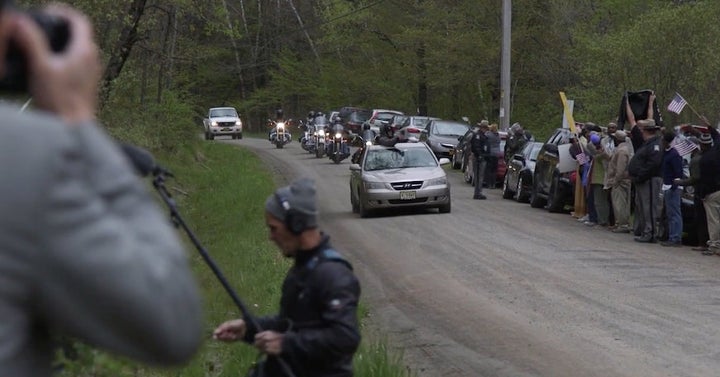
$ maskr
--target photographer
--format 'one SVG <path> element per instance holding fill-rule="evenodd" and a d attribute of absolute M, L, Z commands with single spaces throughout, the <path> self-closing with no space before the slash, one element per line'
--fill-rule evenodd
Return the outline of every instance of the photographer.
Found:
<path fill-rule="evenodd" d="M 271 239 L 280 249 L 283 255 L 294 260 L 294 264 L 288 272 L 282 287 L 279 315 L 257 319 L 261 329 L 254 328 L 253 322 L 241 319 L 231 320 L 220 325 L 212 334 L 215 339 L 223 341 L 243 340 L 252 344 L 264 354 L 279 357 L 287 363 L 295 376 L 331 377 L 349 377 L 353 376 L 352 359 L 360 341 L 357 314 L 360 287 L 350 265 L 330 245 L 329 237 L 321 232 L 317 226 L 316 192 L 314 182 L 308 179 L 299 179 L 290 185 L 279 189 L 267 199 L 265 206 L 265 216 Z M 255 374 L 270 377 L 291 376 L 282 370 L 277 358 L 273 357 L 259 367 L 263 371 Z"/>
<path fill-rule="evenodd" d="M 0 311 L 3 323 L 0 327 L 0 376 L 48 376 L 52 374 L 53 340 L 57 335 L 78 339 L 111 352 L 156 365 L 178 364 L 187 361 L 200 346 L 202 326 L 199 296 L 184 251 L 175 231 L 133 171 L 128 160 L 94 121 L 101 66 L 90 23 L 84 16 L 66 6 L 54 5 L 43 12 L 66 21 L 71 36 L 63 51 L 54 54 L 48 47 L 47 37 L 29 15 L 13 9 L 3 9 L 0 18 L 0 56 L 6 56 L 10 40 L 25 57 L 29 92 L 40 111 L 20 113 L 14 107 L 1 107 L 0 172 L 3 178 L 0 187 L 0 261 Z M 6 60 L 0 60 L 0 76 L 6 73 Z"/>

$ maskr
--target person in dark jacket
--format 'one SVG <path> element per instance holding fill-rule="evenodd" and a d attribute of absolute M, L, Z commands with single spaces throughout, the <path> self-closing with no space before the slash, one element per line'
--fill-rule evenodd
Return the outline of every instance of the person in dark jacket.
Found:
<path fill-rule="evenodd" d="M 628 173 L 636 188 L 635 205 L 635 232 L 636 236 L 635 241 L 650 243 L 657 241 L 659 230 L 658 221 L 661 215 L 662 205 L 659 199 L 662 182 L 661 169 L 663 154 L 663 149 L 660 143 L 661 138 L 658 132 L 659 128 L 651 118 L 637 122 L 637 126 L 641 131 L 645 142 L 635 153 L 628 164 Z"/>
<path fill-rule="evenodd" d="M 672 143 L 676 136 L 674 132 L 666 131 L 663 136 L 662 143 L 664 147 L 664 151 L 662 162 L 662 172 L 663 182 L 662 187 L 665 212 L 667 218 L 668 232 L 668 240 L 661 242 L 661 246 L 672 246 L 676 247 L 681 246 L 683 223 L 681 211 L 681 199 L 682 191 L 681 187 L 677 185 L 676 179 L 683 179 L 683 159 L 675 148 L 672 147 Z"/>
<path fill-rule="evenodd" d="M 261 352 L 268 356 L 265 362 L 258 365 L 262 372 L 255 374 L 270 377 L 288 376 L 282 365 L 287 365 L 295 376 L 331 377 L 349 377 L 353 375 L 352 360 L 360 342 L 357 309 L 360 293 L 360 285 L 352 270 L 352 266 L 333 249 L 327 236 L 318 229 L 315 184 L 311 179 L 299 179 L 270 195 L 265 204 L 267 225 L 270 232 L 270 239 L 278 246 L 285 257 L 294 258 L 294 264 L 289 270 L 283 283 L 279 314 L 250 321 L 246 318 L 228 321 L 220 325 L 213 333 L 215 340 L 232 341 L 242 340 L 253 345 Z"/>
<path fill-rule="evenodd" d="M 474 173 L 475 187 L 473 199 L 484 200 L 488 198 L 482 194 L 483 181 L 485 174 L 486 163 L 490 148 L 486 133 L 489 129 L 487 122 L 479 122 L 479 129 L 472 138 L 470 144 L 474 159 Z"/>
<path fill-rule="evenodd" d="M 715 128 L 709 127 L 710 134 L 712 135 L 713 143 L 712 147 L 703 153 L 699 163 L 700 174 L 699 181 L 696 187 L 699 193 L 695 193 L 703 200 L 704 208 L 706 213 L 709 239 L 707 243 L 709 250 L 706 254 L 720 254 L 720 174 L 717 173 L 720 171 L 720 135 Z"/>
<path fill-rule="evenodd" d="M 690 140 L 700 146 L 693 151 L 689 167 L 689 178 L 675 180 L 677 185 L 684 186 L 691 186 L 695 188 L 693 198 L 693 224 L 696 234 L 697 246 L 692 248 L 692 250 L 704 252 L 709 251 L 707 246 L 708 234 L 707 221 L 700 190 L 698 186 L 700 175 L 700 169 L 699 165 L 702 154 L 711 148 L 712 144 L 712 136 L 708 133 L 702 133 L 698 132 L 698 137 L 692 136 Z"/>
<path fill-rule="evenodd" d="M 376 144 L 384 146 L 391 147 L 398 143 L 403 141 L 401 135 L 396 134 L 393 126 L 388 124 L 383 124 L 380 129 L 380 133 L 376 138 Z"/>
<path fill-rule="evenodd" d="M 488 140 L 489 149 L 487 157 L 485 180 L 487 188 L 492 189 L 496 188 L 497 182 L 497 174 L 499 158 L 503 155 L 500 148 L 501 140 L 497 124 L 490 124 L 486 136 Z M 483 122 L 487 122 L 485 119 Z"/>

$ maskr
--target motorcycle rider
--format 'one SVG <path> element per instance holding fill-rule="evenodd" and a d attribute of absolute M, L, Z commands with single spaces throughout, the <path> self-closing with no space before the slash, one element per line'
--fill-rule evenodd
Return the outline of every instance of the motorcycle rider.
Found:
<path fill-rule="evenodd" d="M 268 137 L 269 140 L 272 141 L 272 134 L 277 132 L 276 131 L 278 122 L 279 123 L 285 123 L 284 113 L 282 108 L 278 108 L 275 112 L 275 118 L 274 122 L 270 122 L 271 129 L 270 129 Z M 289 131 L 288 134 L 288 143 L 290 140 L 289 135 Z M 288 125 L 286 123 L 286 131 Z"/>
<path fill-rule="evenodd" d="M 375 132 L 371 128 L 370 123 L 364 123 L 361 137 L 359 138 L 362 142 L 360 146 L 353 155 L 351 159 L 351 163 L 359 163 L 363 153 L 367 146 L 369 142 L 371 145 L 376 138 Z"/>
<path fill-rule="evenodd" d="M 388 124 L 383 124 L 380 128 L 380 134 L 376 139 L 376 143 L 383 146 L 389 147 L 393 146 L 399 142 L 403 142 L 404 138 L 400 135 L 395 135 L 395 130 L 393 126 Z"/>
<path fill-rule="evenodd" d="M 330 130 L 330 135 L 334 138 L 337 133 L 341 133 L 342 139 L 347 140 L 349 139 L 349 133 L 345 129 L 341 117 L 337 116 L 333 119 L 333 123 L 329 126 Z M 342 144 L 342 150 L 339 152 L 344 155 L 349 155 L 349 147 L 346 143 Z M 334 143 L 328 143 L 327 145 L 328 151 L 329 149 L 328 155 L 332 155 L 333 151 Z"/>

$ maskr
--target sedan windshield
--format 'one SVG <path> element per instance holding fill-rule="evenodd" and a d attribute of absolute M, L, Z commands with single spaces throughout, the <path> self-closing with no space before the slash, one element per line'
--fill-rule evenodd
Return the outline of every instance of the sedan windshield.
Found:
<path fill-rule="evenodd" d="M 212 117 L 237 117 L 237 112 L 233 109 L 213 109 L 215 110 L 211 110 L 210 115 Z"/>
<path fill-rule="evenodd" d="M 427 167 L 436 167 L 437 163 L 430 151 L 424 148 L 398 149 L 394 148 L 388 149 L 374 149 L 369 151 L 365 161 L 365 171 L 406 168 Z"/>
<path fill-rule="evenodd" d="M 467 124 L 458 123 L 440 122 L 436 122 L 433 130 L 433 134 L 437 135 L 446 136 L 460 136 L 464 135 L 469 128 Z"/>

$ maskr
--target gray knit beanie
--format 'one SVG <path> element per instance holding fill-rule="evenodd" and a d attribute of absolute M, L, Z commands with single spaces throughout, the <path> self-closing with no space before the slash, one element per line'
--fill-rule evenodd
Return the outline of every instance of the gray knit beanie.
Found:
<path fill-rule="evenodd" d="M 282 187 L 276 190 L 275 193 L 269 196 L 266 201 L 265 206 L 266 211 L 276 218 L 287 223 L 287 216 L 289 209 L 295 211 L 299 219 L 303 225 L 303 230 L 317 227 L 317 211 L 315 182 L 307 178 L 301 178 L 294 181 L 288 186 Z"/>

